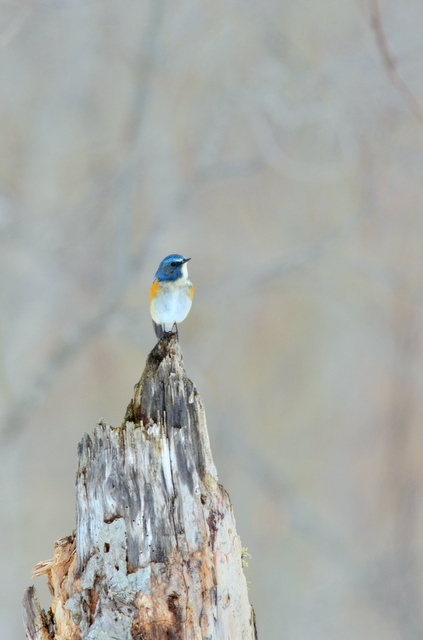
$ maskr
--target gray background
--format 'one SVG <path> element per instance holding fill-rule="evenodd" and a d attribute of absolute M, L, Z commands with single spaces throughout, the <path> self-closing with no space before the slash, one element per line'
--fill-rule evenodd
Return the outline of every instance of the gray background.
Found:
<path fill-rule="evenodd" d="M 205 400 L 211 440 L 220 479 L 230 493 L 242 541 L 252 555 L 247 573 L 261 640 L 415 640 L 422 637 L 423 449 L 422 415 L 423 155 L 423 2 L 383 0 L 378 17 L 376 1 L 174 0 L 22 2 L 0 4 L 0 225 L 1 259 L 0 390 L 2 425 L 0 459 L 1 556 L 0 637 L 23 640 L 20 599 L 36 562 L 52 557 L 54 541 L 74 529 L 74 484 L 77 442 L 101 418 L 118 425 L 155 340 L 148 312 L 148 288 L 160 260 L 171 251 L 191 256 L 190 273 L 196 289 L 193 310 L 179 330 L 187 370 Z M 35 580 L 45 607 L 50 602 L 44 579 Z"/>

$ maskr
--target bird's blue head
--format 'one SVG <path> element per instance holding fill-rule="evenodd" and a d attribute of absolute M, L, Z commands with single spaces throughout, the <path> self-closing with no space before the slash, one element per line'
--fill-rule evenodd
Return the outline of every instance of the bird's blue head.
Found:
<path fill-rule="evenodd" d="M 186 264 L 190 259 L 178 254 L 171 254 L 162 260 L 155 275 L 155 280 L 157 277 L 159 281 L 175 281 L 182 277 L 187 277 L 188 275 Z"/>

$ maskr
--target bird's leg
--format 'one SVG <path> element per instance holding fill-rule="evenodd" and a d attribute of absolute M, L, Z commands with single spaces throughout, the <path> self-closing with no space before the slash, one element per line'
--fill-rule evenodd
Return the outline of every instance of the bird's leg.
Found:
<path fill-rule="evenodd" d="M 179 333 L 177 324 L 176 321 L 173 325 L 172 330 L 175 335 L 176 335 L 176 338 L 179 342 Z"/>

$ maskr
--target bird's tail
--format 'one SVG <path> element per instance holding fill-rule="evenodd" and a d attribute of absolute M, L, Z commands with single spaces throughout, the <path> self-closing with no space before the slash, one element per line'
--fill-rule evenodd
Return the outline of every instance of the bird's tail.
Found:
<path fill-rule="evenodd" d="M 153 325 L 156 336 L 159 340 L 162 338 L 165 332 L 164 327 L 162 324 L 158 324 L 153 321 Z"/>

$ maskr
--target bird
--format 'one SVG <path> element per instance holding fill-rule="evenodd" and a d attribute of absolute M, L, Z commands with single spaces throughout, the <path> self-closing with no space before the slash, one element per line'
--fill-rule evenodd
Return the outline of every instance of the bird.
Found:
<path fill-rule="evenodd" d="M 150 290 L 150 311 L 156 336 L 160 339 L 167 332 L 174 332 L 178 336 L 177 324 L 183 321 L 190 311 L 194 294 L 194 288 L 188 276 L 187 262 L 191 259 L 178 254 L 170 254 L 161 261 L 153 280 Z"/>

